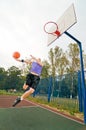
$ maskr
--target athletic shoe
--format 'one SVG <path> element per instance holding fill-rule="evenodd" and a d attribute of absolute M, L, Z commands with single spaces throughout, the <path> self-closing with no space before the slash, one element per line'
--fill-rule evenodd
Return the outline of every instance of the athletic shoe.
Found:
<path fill-rule="evenodd" d="M 15 107 L 21 100 L 21 98 L 19 97 L 13 102 L 15 103 L 11 106 Z"/>

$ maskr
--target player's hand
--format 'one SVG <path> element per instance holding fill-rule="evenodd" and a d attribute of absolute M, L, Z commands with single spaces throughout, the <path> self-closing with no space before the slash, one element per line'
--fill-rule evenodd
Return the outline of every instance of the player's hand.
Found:
<path fill-rule="evenodd" d="M 23 90 L 26 90 L 28 87 L 29 86 L 25 84 L 24 86 L 23 84 Z"/>

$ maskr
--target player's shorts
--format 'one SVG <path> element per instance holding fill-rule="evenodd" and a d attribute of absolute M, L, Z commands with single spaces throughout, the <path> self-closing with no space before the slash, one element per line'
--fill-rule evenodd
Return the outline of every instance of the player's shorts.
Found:
<path fill-rule="evenodd" d="M 32 74 L 30 72 L 26 77 L 26 85 L 27 85 L 32 88 L 36 90 L 37 87 L 39 83 L 40 79 L 40 77 Z M 28 89 L 29 89 L 29 88 L 28 87 Z"/>

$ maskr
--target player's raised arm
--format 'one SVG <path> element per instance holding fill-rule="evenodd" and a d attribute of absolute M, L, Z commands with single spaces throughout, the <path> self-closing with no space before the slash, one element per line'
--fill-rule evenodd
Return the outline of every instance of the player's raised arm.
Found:
<path fill-rule="evenodd" d="M 23 60 L 25 59 L 14 58 L 15 60 L 23 63 L 30 64 L 32 63 L 31 59 L 27 59 Z"/>
<path fill-rule="evenodd" d="M 40 58 L 37 58 L 31 55 L 30 55 L 33 61 L 34 60 L 35 61 L 42 66 L 43 66 L 43 65 Z"/>

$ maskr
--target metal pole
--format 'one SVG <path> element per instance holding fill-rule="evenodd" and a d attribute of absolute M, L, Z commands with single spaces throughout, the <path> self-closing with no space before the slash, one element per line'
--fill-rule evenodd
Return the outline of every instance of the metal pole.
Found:
<path fill-rule="evenodd" d="M 77 74 L 78 74 L 78 94 L 79 106 L 79 111 L 82 112 L 83 112 L 83 106 L 82 99 L 82 95 L 81 82 L 81 71 L 79 70 Z"/>
<path fill-rule="evenodd" d="M 49 82 L 48 93 L 48 102 L 50 102 L 51 95 L 52 91 L 52 77 L 49 78 Z"/>
<path fill-rule="evenodd" d="M 86 95 L 85 82 L 84 69 L 83 60 L 82 51 L 82 47 L 81 42 L 74 37 L 69 33 L 67 31 L 65 32 L 64 33 L 75 41 L 76 41 L 79 46 L 80 52 L 80 57 L 81 71 L 81 75 L 82 83 L 81 81 L 82 85 L 82 91 L 84 103 L 84 122 L 86 125 Z"/>

